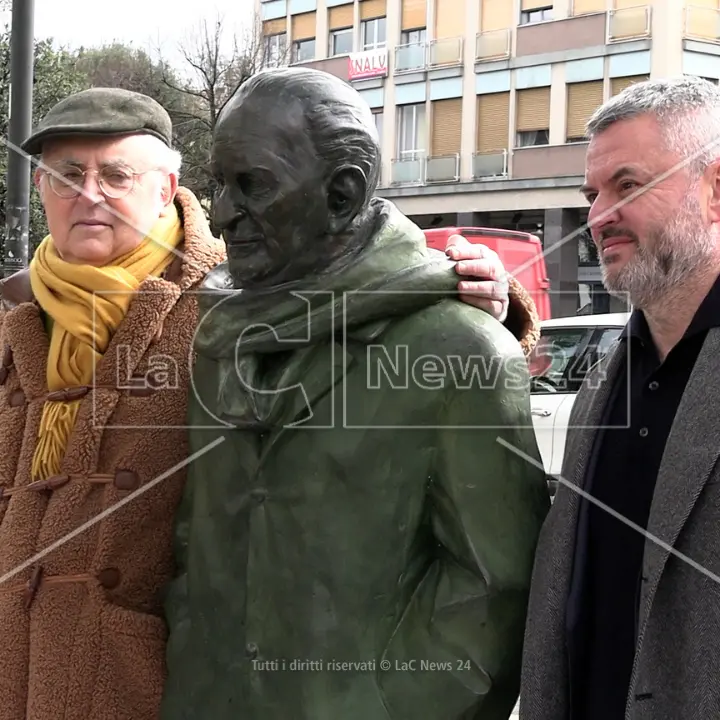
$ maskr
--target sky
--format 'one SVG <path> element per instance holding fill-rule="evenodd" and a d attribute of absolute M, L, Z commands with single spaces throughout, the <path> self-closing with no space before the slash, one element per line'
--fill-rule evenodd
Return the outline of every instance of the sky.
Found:
<path fill-rule="evenodd" d="M 254 10 L 254 0 L 116 0 L 110 3 L 99 0 L 35 0 L 35 34 L 38 39 L 54 37 L 57 44 L 73 47 L 96 45 L 118 41 L 132 44 L 147 50 L 153 50 L 159 46 L 169 59 L 177 54 L 177 47 L 188 35 L 196 24 L 204 19 L 213 21 L 218 14 L 222 15 L 228 28 L 242 35 L 244 28 L 250 27 Z M 9 17 L 1 17 L 2 21 L 9 21 Z M 0 17 L 10 15 L 0 12 Z"/>

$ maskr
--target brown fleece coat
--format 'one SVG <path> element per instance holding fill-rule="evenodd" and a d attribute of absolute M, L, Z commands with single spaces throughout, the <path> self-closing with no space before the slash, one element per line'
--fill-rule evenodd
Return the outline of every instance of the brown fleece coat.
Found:
<path fill-rule="evenodd" d="M 173 575 L 172 538 L 174 512 L 182 494 L 188 452 L 186 410 L 193 337 L 197 310 L 193 288 L 209 270 L 224 259 L 224 245 L 212 237 L 201 207 L 190 191 L 180 188 L 177 203 L 185 226 L 184 260 L 176 259 L 163 277 L 145 280 L 98 368 L 94 385 L 85 394 L 61 472 L 52 482 L 31 484 L 30 469 L 43 405 L 47 397 L 46 365 L 49 343 L 40 311 L 31 294 L 26 270 L 3 282 L 0 316 L 0 449 L 0 720 L 156 720 L 165 676 L 165 625 L 162 616 L 162 589 Z"/>

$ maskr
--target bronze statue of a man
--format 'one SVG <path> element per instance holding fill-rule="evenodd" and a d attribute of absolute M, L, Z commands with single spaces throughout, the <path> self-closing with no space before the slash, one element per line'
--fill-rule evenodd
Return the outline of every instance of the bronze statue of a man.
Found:
<path fill-rule="evenodd" d="M 426 247 L 423 233 L 388 201 L 375 197 L 381 156 L 372 115 L 357 93 L 343 81 L 320 71 L 293 68 L 261 72 L 246 82 L 223 110 L 214 138 L 213 167 L 219 185 L 214 218 L 228 248 L 228 261 L 208 274 L 201 296 L 190 420 L 193 452 L 217 444 L 192 463 L 177 533 L 179 575 L 170 588 L 166 606 L 170 632 L 163 720 L 496 720 L 508 718 L 518 696 L 521 649 L 534 549 L 550 501 L 532 427 L 526 362 L 517 338 L 488 314 L 458 301 L 453 262 Z"/>

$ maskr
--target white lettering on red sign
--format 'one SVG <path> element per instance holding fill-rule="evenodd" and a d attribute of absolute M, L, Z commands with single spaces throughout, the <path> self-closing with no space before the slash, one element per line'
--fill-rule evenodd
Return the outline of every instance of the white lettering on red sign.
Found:
<path fill-rule="evenodd" d="M 349 57 L 349 80 L 356 80 L 366 78 L 379 77 L 386 76 L 388 71 L 387 62 L 387 50 L 383 49 L 351 54 Z"/>

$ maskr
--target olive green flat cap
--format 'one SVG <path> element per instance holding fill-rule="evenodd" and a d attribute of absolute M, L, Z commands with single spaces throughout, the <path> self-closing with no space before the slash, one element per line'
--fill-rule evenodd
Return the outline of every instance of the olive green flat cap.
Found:
<path fill-rule="evenodd" d="M 36 155 L 41 153 L 43 142 L 51 138 L 92 136 L 103 137 L 142 133 L 153 135 L 172 147 L 172 122 L 166 110 L 154 99 L 143 94 L 117 88 L 93 88 L 73 94 L 56 104 L 41 121 L 32 134 L 21 146 L 27 154 Z"/>

